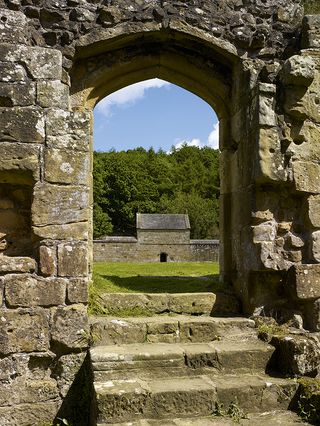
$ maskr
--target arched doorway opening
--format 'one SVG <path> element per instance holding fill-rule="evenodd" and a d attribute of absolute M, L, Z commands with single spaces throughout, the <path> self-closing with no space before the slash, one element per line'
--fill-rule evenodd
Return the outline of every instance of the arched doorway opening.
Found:
<path fill-rule="evenodd" d="M 234 113 L 232 100 L 233 92 L 233 72 L 238 63 L 238 57 L 226 49 L 213 45 L 205 40 L 174 31 L 161 31 L 142 35 L 120 37 L 115 44 L 109 43 L 109 50 L 105 52 L 105 46 L 101 44 L 96 45 L 96 55 L 88 56 L 95 49 L 87 50 L 82 50 L 71 74 L 72 78 L 71 89 L 72 93 L 73 107 L 79 110 L 92 111 L 95 105 L 103 98 L 121 88 L 151 78 L 159 78 L 178 85 L 202 98 L 216 111 L 220 124 L 219 135 L 221 155 L 223 165 L 221 174 L 222 182 L 221 192 L 220 229 L 221 246 L 220 255 L 220 272 L 223 280 L 230 282 L 237 264 L 233 260 L 233 252 L 241 250 L 233 242 L 240 239 L 232 233 L 232 221 L 236 217 L 230 213 L 234 207 L 231 195 L 232 189 L 229 184 L 232 180 L 231 172 L 236 180 L 237 170 L 231 162 L 231 158 L 234 153 L 236 144 L 233 139 L 231 129 L 231 118 Z"/>
<path fill-rule="evenodd" d="M 110 281 L 116 286 L 117 279 L 110 275 L 107 282 L 104 278 L 108 269 L 113 270 L 118 263 L 118 277 L 127 274 L 126 268 L 128 263 L 141 263 L 141 271 L 132 271 L 132 282 L 144 276 L 147 281 L 158 271 L 148 269 L 151 263 L 180 263 L 180 273 L 188 276 L 190 269 L 181 264 L 193 262 L 215 262 L 212 266 L 207 263 L 203 269 L 192 273 L 196 276 L 211 275 L 204 290 L 214 289 L 218 279 L 217 254 L 217 244 L 213 244 L 219 237 L 219 143 L 217 118 L 209 104 L 185 89 L 163 80 L 154 79 L 142 81 L 124 88 L 103 99 L 94 110 L 94 137 L 93 176 L 94 180 L 93 241 L 94 277 L 108 291 Z M 174 265 L 167 273 L 175 276 Z"/>

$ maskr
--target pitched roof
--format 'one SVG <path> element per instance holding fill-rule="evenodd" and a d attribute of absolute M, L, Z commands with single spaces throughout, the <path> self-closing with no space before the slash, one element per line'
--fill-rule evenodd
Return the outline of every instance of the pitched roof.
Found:
<path fill-rule="evenodd" d="M 162 230 L 181 230 L 190 229 L 189 219 L 187 214 L 143 214 L 137 213 L 136 219 L 137 225 L 137 229 Z"/>

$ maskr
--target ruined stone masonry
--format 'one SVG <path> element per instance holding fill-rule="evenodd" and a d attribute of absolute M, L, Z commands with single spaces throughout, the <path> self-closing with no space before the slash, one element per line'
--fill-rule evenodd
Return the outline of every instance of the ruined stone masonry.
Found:
<path fill-rule="evenodd" d="M 80 398 L 75 396 L 76 384 L 84 370 L 87 347 L 87 285 L 91 275 L 92 239 L 92 111 L 97 102 L 117 89 L 145 79 L 158 77 L 179 85 L 201 97 L 214 108 L 220 120 L 221 178 L 221 279 L 232 284 L 242 304 L 244 314 L 301 315 L 305 328 L 317 331 L 320 327 L 320 15 L 305 16 L 299 0 L 58 0 L 0 0 L 0 284 L 0 426 L 42 426 L 57 417 L 74 418 L 80 410 Z M 90 423 L 82 416 L 84 424 Z"/>

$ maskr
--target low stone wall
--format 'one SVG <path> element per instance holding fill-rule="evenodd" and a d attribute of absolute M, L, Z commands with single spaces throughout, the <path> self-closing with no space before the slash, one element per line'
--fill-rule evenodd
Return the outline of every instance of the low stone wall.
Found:
<path fill-rule="evenodd" d="M 103 240 L 93 240 L 93 255 L 94 261 L 99 262 L 132 262 L 136 258 L 137 254 L 137 239 L 133 237 L 110 237 Z"/>
<path fill-rule="evenodd" d="M 190 240 L 190 249 L 191 253 L 192 261 L 210 261 L 219 262 L 219 240 Z"/>
<path fill-rule="evenodd" d="M 141 244 L 135 237 L 109 237 L 103 240 L 93 240 L 93 247 L 94 261 L 99 262 L 160 262 L 160 257 L 162 253 L 166 258 L 166 262 L 182 262 L 205 261 L 219 261 L 219 240 L 191 240 L 189 244 Z"/>

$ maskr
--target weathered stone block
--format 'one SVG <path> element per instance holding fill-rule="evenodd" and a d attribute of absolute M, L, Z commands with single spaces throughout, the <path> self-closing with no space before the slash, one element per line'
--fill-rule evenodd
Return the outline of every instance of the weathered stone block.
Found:
<path fill-rule="evenodd" d="M 278 270 L 286 270 L 291 267 L 292 263 L 286 259 L 283 252 L 282 241 L 277 239 L 273 241 L 263 241 L 255 243 L 257 257 L 255 265 L 253 262 L 251 267 L 255 270 L 260 270 L 261 268 L 265 268 L 277 271 Z"/>
<path fill-rule="evenodd" d="M 47 145 L 52 148 L 63 149 L 78 151 L 84 151 L 88 152 L 90 149 L 90 144 L 89 146 L 91 131 L 91 114 L 87 112 L 69 112 L 61 110 L 51 109 L 47 115 L 47 124 L 46 128 L 47 134 Z"/>
<path fill-rule="evenodd" d="M 53 399 L 56 399 L 59 395 L 56 381 L 51 379 L 37 380 L 26 380 L 26 376 L 21 376 L 9 381 L 8 380 L 1 384 L 0 402 L 0 406 L 7 405 L 12 405 L 24 403 L 43 402 Z"/>
<path fill-rule="evenodd" d="M 177 313 L 195 314 L 206 315 L 210 315 L 214 305 L 216 298 L 215 294 L 211 293 L 186 293 L 180 294 L 169 294 L 169 311 Z"/>
<path fill-rule="evenodd" d="M 306 264 L 302 265 L 295 265 L 290 268 L 287 275 L 286 282 L 286 286 L 292 297 L 296 299 L 305 300 L 310 300 L 320 298 L 320 264 Z"/>
<path fill-rule="evenodd" d="M 20 107 L 15 107 L 13 108 L 0 108 L 0 141 L 20 142 L 43 143 L 45 138 L 45 128 L 43 112 L 42 112 L 35 108 L 29 107 L 22 108 Z"/>
<path fill-rule="evenodd" d="M 85 187 L 73 186 L 61 186 L 43 183 L 39 183 L 35 185 L 34 192 L 34 200 L 32 206 L 32 217 L 33 225 L 38 226 L 47 225 L 64 224 L 74 222 L 84 221 L 88 219 L 89 211 L 89 191 Z"/>
<path fill-rule="evenodd" d="M 312 162 L 295 161 L 293 164 L 293 174 L 295 186 L 298 191 L 313 193 L 320 193 L 320 165 Z"/>
<path fill-rule="evenodd" d="M 89 328 L 86 307 L 83 305 L 71 305 L 66 307 L 54 308 L 52 315 L 52 340 L 55 345 L 61 346 L 71 349 L 87 348 L 88 344 Z"/>
<path fill-rule="evenodd" d="M 320 195 L 313 195 L 315 196 L 310 196 L 308 199 L 308 216 L 312 226 L 316 228 L 320 228 Z"/>
<path fill-rule="evenodd" d="M 283 156 L 281 150 L 281 146 L 278 129 L 274 127 L 268 128 L 260 128 L 258 135 L 258 155 L 259 161 L 256 165 L 256 178 L 259 182 L 270 181 L 282 181 L 286 180 L 286 172 L 283 164 L 284 162 Z"/>
<path fill-rule="evenodd" d="M 313 48 L 318 49 L 320 46 L 320 33 L 319 29 L 315 30 L 310 30 L 306 32 L 305 33 L 303 36 L 302 43 L 302 47 L 307 49 L 309 48 Z"/>
<path fill-rule="evenodd" d="M 219 333 L 218 333 L 216 324 L 210 322 L 206 322 L 194 321 L 195 322 L 189 321 L 185 321 L 180 323 L 180 342 L 195 342 L 193 343 L 201 342 L 208 342 L 219 339 Z"/>
<path fill-rule="evenodd" d="M 108 311 L 112 312 L 117 309 L 124 310 L 130 309 L 139 308 L 143 310 L 147 308 L 146 307 L 148 302 L 148 298 L 146 294 L 140 294 L 138 293 L 133 295 L 128 293 L 103 293 L 100 300 L 104 308 Z"/>
<path fill-rule="evenodd" d="M 173 320 L 166 322 L 162 322 L 160 323 L 156 321 L 155 322 L 151 322 L 151 321 L 147 323 L 147 333 L 156 335 L 161 334 L 178 334 L 179 330 L 179 326 L 178 321 L 171 321 Z"/>
<path fill-rule="evenodd" d="M 0 26 L 1 42 L 4 43 L 8 42 L 13 44 L 26 43 L 27 39 L 28 39 L 27 20 L 24 14 L 20 12 L 8 10 L 2 8 L 0 11 Z"/>
<path fill-rule="evenodd" d="M 297 235 L 294 234 L 290 232 L 289 233 L 286 238 L 286 243 L 289 244 L 290 247 L 296 248 L 300 248 L 304 246 L 304 242 L 302 238 Z"/>
<path fill-rule="evenodd" d="M 40 425 L 51 424 L 54 420 L 58 411 L 59 407 L 59 402 L 51 401 L 52 402 L 41 403 L 23 404 L 12 407 L 0 407 L 0 416 L 3 426 L 16 425 L 23 426 L 36 425 Z"/>
<path fill-rule="evenodd" d="M 47 279 L 35 277 L 28 274 L 24 275 L 18 274 L 11 274 L 4 277 L 6 302 L 11 307 L 16 307 L 20 306 L 24 307 L 35 306 L 51 306 L 60 305 L 65 303 L 66 287 L 66 280 L 55 278 L 47 278 Z"/>
<path fill-rule="evenodd" d="M 306 120 L 302 123 L 300 122 L 294 123 L 293 122 L 291 126 L 289 139 L 291 138 L 295 144 L 290 144 L 290 149 L 292 156 L 292 161 L 309 161 L 320 162 L 320 127 L 319 125 L 308 120 Z"/>
<path fill-rule="evenodd" d="M 260 83 L 259 88 L 259 124 L 265 126 L 276 126 L 277 122 L 275 108 L 275 98 L 276 86 L 271 84 L 264 83 Z"/>
<path fill-rule="evenodd" d="M 88 240 L 88 234 L 89 226 L 88 222 L 78 222 L 80 223 L 75 223 L 56 225 L 38 226 L 40 227 L 33 226 L 32 228 L 35 235 L 41 238 L 46 239 L 67 240 L 65 239 L 78 240 Z"/>
<path fill-rule="evenodd" d="M 68 276 L 70 277 L 85 276 L 88 274 L 88 247 L 87 243 L 83 242 L 68 242 L 70 243 L 58 244 L 58 275 L 63 277 Z"/>
<path fill-rule="evenodd" d="M 319 28 L 320 24 L 320 19 L 319 15 L 315 14 L 317 15 L 305 15 L 303 18 L 303 29 L 310 30 L 316 30 Z"/>
<path fill-rule="evenodd" d="M 320 261 L 320 231 L 316 231 L 312 233 L 312 254 L 315 261 L 319 263 Z"/>
<path fill-rule="evenodd" d="M 301 122 L 307 119 L 310 119 L 316 123 L 320 123 L 320 112 L 318 104 L 319 78 L 317 73 L 314 80 L 307 90 L 305 86 L 288 86 L 285 90 L 285 94 L 284 109 L 287 114 L 291 117 Z"/>
<path fill-rule="evenodd" d="M 24 64 L 27 69 L 29 74 L 33 79 L 54 80 L 61 79 L 62 73 L 62 55 L 60 51 L 50 48 L 34 47 L 10 44 L 2 44 L 0 48 L 0 56 L 3 61 L 12 62 L 16 62 Z"/>
<path fill-rule="evenodd" d="M 31 258 L 27 257 L 12 257 L 6 256 L 2 255 L 4 256 L 0 256 L 0 273 L 12 273 L 17 272 L 22 273 L 31 272 L 35 271 L 37 266 L 35 260 Z"/>
<path fill-rule="evenodd" d="M 47 317 L 45 311 L 39 307 L 34 309 L 22 309 L 12 310 L 0 309 L 0 353 L 4 355 L 17 352 L 26 352 L 45 351 L 49 349 L 49 326 Z"/>
<path fill-rule="evenodd" d="M 141 343 L 145 343 L 147 335 L 146 327 L 146 323 L 135 323 L 127 320 L 111 318 L 107 319 L 95 320 L 91 325 L 91 334 L 95 337 L 93 345 L 116 345 L 120 344 Z"/>
<path fill-rule="evenodd" d="M 273 217 L 274 219 L 274 214 L 268 208 L 267 210 L 259 211 L 255 211 L 251 213 L 251 217 L 252 217 L 255 224 L 260 224 L 260 223 L 272 221 Z"/>
<path fill-rule="evenodd" d="M 147 298 L 147 302 L 145 306 L 145 308 L 151 312 L 156 313 L 161 313 L 165 312 L 169 310 L 169 295 L 165 294 L 155 294 L 149 293 L 151 294 L 144 294 Z"/>
<path fill-rule="evenodd" d="M 0 359 L 0 383 L 8 382 L 9 376 L 12 380 L 28 374 L 28 368 L 29 354 L 17 354 L 5 357 Z"/>
<path fill-rule="evenodd" d="M 311 83 L 315 75 L 315 63 L 311 57 L 302 56 L 298 55 L 294 55 L 286 61 L 283 67 L 282 74 L 282 80 L 285 85 L 292 85 L 309 86 Z"/>
<path fill-rule="evenodd" d="M 32 353 L 28 355 L 28 368 L 27 373 L 29 378 L 33 380 L 42 380 L 47 379 L 51 377 L 51 370 L 54 364 L 57 355 L 52 352 L 48 351 L 49 352 L 38 352 Z"/>
<path fill-rule="evenodd" d="M 54 247 L 40 246 L 39 251 L 39 265 L 40 273 L 44 276 L 51 276 L 56 274 L 57 266 L 57 260 L 56 247 Z"/>
<path fill-rule="evenodd" d="M 298 335 L 292 334 L 284 337 L 276 336 L 272 337 L 272 343 L 276 348 L 276 364 L 282 373 L 292 376 L 310 376 L 314 377 L 318 372 L 320 363 L 319 337 L 310 334 Z"/>
<path fill-rule="evenodd" d="M 19 83 L 24 82 L 27 80 L 27 76 L 25 70 L 21 65 L 13 63 L 7 62 L 3 62 L 5 63 L 0 63 L 0 81 L 4 83 L 12 83 L 17 82 Z"/>
<path fill-rule="evenodd" d="M 41 81 L 37 83 L 37 102 L 41 107 L 46 108 L 54 107 L 68 110 L 69 104 L 69 87 L 58 80 L 53 80 L 51 81 Z"/>
<path fill-rule="evenodd" d="M 3 107 L 21 106 L 21 107 L 25 106 L 29 106 L 35 104 L 35 93 L 36 95 L 35 86 L 32 82 L 27 85 L 25 84 L 16 84 L 0 83 L 0 91 L 1 95 L 0 100 L 0 106 Z"/>
<path fill-rule="evenodd" d="M 87 303 L 88 301 L 88 281 L 85 279 L 70 279 L 68 280 L 67 291 L 67 301 L 70 303 Z"/>
<path fill-rule="evenodd" d="M 53 376 L 56 377 L 60 393 L 61 393 L 62 397 L 66 397 L 69 390 L 84 362 L 87 353 L 80 353 L 78 354 L 62 355 L 57 363 L 55 371 L 53 372 Z"/>
<path fill-rule="evenodd" d="M 265 222 L 259 225 L 251 227 L 253 228 L 253 240 L 256 244 L 257 242 L 270 241 L 274 241 L 276 236 L 276 222 L 274 221 L 268 221 L 270 222 Z"/>
<path fill-rule="evenodd" d="M 311 301 L 305 304 L 304 309 L 304 313 L 305 325 L 308 330 L 317 332 L 320 331 L 320 297 L 319 299 Z"/>
<path fill-rule="evenodd" d="M 51 149 L 47 149 L 44 156 L 45 160 L 45 181 L 53 183 L 66 183 L 78 185 L 89 185 L 90 171 L 90 158 L 89 153 L 83 152 L 69 152 L 65 150 Z"/>
<path fill-rule="evenodd" d="M 17 145 L 10 142 L 2 142 L 0 145 L 0 156 L 1 160 L 0 167 L 0 171 L 31 171 L 35 180 L 39 178 L 39 173 L 40 167 L 39 160 L 40 150 L 39 146 L 29 145 Z"/>
<path fill-rule="evenodd" d="M 284 221 L 282 221 L 278 223 L 277 227 L 278 233 L 283 235 L 284 234 L 288 233 L 292 228 L 292 224 L 291 220 L 290 222 Z"/>
<path fill-rule="evenodd" d="M 285 260 L 286 258 L 289 262 L 296 263 L 301 263 L 302 259 L 302 254 L 301 250 L 286 250 L 283 252 L 283 256 Z"/>

